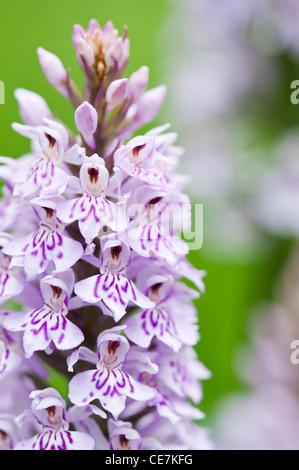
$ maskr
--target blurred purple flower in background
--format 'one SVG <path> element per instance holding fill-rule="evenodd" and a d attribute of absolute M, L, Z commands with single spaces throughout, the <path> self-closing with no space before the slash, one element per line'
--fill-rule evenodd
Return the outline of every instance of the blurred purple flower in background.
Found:
<path fill-rule="evenodd" d="M 295 154 L 297 123 L 289 124 L 292 117 L 290 108 L 291 82 L 297 78 L 295 65 L 298 60 L 299 50 L 298 26 L 299 22 L 299 5 L 295 0 L 245 0 L 241 2 L 234 0 L 216 0 L 197 2 L 192 0 L 182 7 L 178 1 L 177 9 L 169 23 L 171 33 L 176 27 L 179 15 L 184 31 L 184 42 L 179 35 L 176 54 L 170 53 L 166 75 L 169 79 L 170 95 L 176 97 L 168 105 L 173 109 L 174 121 L 186 137 L 186 154 L 180 165 L 183 172 L 192 166 L 197 176 L 189 183 L 188 192 L 193 198 L 208 204 L 205 221 L 206 233 L 213 242 L 211 251 L 232 256 L 252 256 L 267 249 L 263 235 L 264 229 L 277 232 L 281 235 L 294 235 L 297 211 L 296 204 L 295 158 L 286 158 L 285 153 Z M 283 100 L 287 115 L 279 115 L 279 100 Z M 284 203 L 286 213 L 282 213 L 281 207 Z M 289 70 L 294 74 L 288 78 Z M 172 34 L 174 42 L 177 35 Z"/>
<path fill-rule="evenodd" d="M 291 82 L 298 78 L 299 38 L 299 3 L 295 0 L 212 0 L 198 2 L 190 0 L 182 6 L 179 1 L 169 27 L 174 32 L 179 15 L 186 42 L 178 39 L 178 53 L 172 55 L 167 66 L 166 76 L 170 78 L 170 93 L 177 98 L 170 101 L 178 128 L 182 130 L 186 139 L 186 157 L 180 162 L 182 170 L 192 166 L 197 176 L 190 183 L 188 191 L 192 198 L 207 205 L 205 224 L 208 242 L 205 246 L 206 252 L 221 259 L 250 260 L 271 256 L 272 240 L 291 240 L 293 245 L 290 257 L 274 286 L 273 302 L 258 307 L 250 328 L 246 330 L 250 344 L 245 351 L 236 350 L 236 371 L 247 390 L 222 400 L 217 408 L 214 426 L 215 440 L 221 449 L 299 449 L 298 432 L 299 407 L 298 384 L 298 371 L 290 359 L 292 342 L 298 338 L 298 249 L 299 193 L 298 164 L 299 146 L 296 108 L 291 102 Z"/>

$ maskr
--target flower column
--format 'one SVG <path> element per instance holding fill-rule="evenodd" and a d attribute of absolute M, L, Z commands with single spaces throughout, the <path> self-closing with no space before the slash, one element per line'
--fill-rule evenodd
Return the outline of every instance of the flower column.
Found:
<path fill-rule="evenodd" d="M 211 375 L 198 360 L 192 347 L 198 342 L 197 313 L 191 301 L 200 294 L 180 281 L 187 277 L 203 292 L 202 273 L 187 263 L 188 245 L 178 237 L 182 222 L 190 217 L 190 200 L 181 190 L 185 178 L 175 171 L 182 151 L 174 145 L 178 136 L 166 125 L 141 135 L 134 135 L 139 128 L 153 120 L 162 105 L 165 94 L 164 85 L 147 91 L 149 69 L 143 66 L 129 77 L 123 77 L 130 52 L 127 31 L 120 37 L 110 21 L 102 29 L 95 20 L 91 20 L 86 31 L 79 25 L 74 26 L 73 41 L 85 79 L 84 92 L 80 92 L 58 57 L 42 48 L 38 49 L 39 60 L 47 80 L 73 104 L 77 132 L 73 133 L 53 115 L 45 100 L 32 92 L 17 90 L 16 95 L 25 124 L 14 124 L 14 130 L 31 139 L 33 151 L 17 160 L 1 158 L 0 175 L 4 182 L 5 201 L 0 212 L 5 222 L 0 241 L 3 266 L 0 286 L 2 347 L 1 368 L 16 381 L 30 375 L 29 394 L 33 401 L 31 411 L 25 410 L 17 420 L 21 432 L 8 437 L 16 449 L 106 448 L 163 449 L 174 448 L 203 449 L 212 447 L 206 432 L 192 422 L 203 417 L 197 406 L 202 398 L 202 381 Z M 45 377 L 44 364 L 60 371 L 69 383 L 67 420 L 65 400 L 52 388 L 40 389 Z M 12 297 L 21 308 L 16 311 L 7 303 Z M 29 427 L 25 418 L 33 415 L 36 420 Z M 69 421 L 77 433 L 68 432 Z M 12 365 L 11 357 L 17 358 Z"/>

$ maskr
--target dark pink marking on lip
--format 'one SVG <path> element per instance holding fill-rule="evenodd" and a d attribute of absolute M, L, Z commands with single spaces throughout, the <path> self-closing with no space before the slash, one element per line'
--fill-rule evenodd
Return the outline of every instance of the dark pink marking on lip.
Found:
<path fill-rule="evenodd" d="M 51 440 L 52 431 L 47 431 L 41 435 L 40 438 L 40 442 L 39 444 L 40 450 L 44 450 L 49 446 L 50 438 Z M 44 441 L 45 439 L 45 443 Z"/>
<path fill-rule="evenodd" d="M 124 373 L 124 374 L 126 377 L 130 386 L 130 392 L 132 393 L 134 392 L 134 388 L 131 382 L 130 377 L 127 373 Z"/>
<path fill-rule="evenodd" d="M 66 443 L 64 438 L 64 434 L 67 434 L 67 431 L 65 431 L 65 433 L 60 432 L 59 435 L 60 433 L 60 437 L 62 442 L 62 446 L 57 445 L 57 449 L 60 450 L 67 450 L 67 448 Z"/>
<path fill-rule="evenodd" d="M 144 332 L 147 336 L 150 336 L 150 333 L 147 329 L 147 322 L 146 320 L 142 322 L 141 326 Z"/>
<path fill-rule="evenodd" d="M 30 245 L 30 243 L 26 244 L 22 250 L 22 252 L 26 252 L 28 248 Z"/>
<path fill-rule="evenodd" d="M 9 278 L 9 275 L 6 273 L 5 272 L 4 280 L 2 280 L 2 276 L 3 276 L 1 273 L 0 278 L 0 288 L 1 286 L 0 294 L 0 298 L 3 294 L 5 289 L 5 285 L 6 285 Z"/>
<path fill-rule="evenodd" d="M 117 387 L 114 386 L 110 396 L 113 397 L 116 393 L 116 395 L 121 396 L 121 392 L 120 394 L 119 391 L 118 392 Z"/>
<path fill-rule="evenodd" d="M 145 232 L 146 230 L 146 226 L 143 226 L 140 239 L 141 241 L 141 247 L 143 251 L 146 251 L 146 247 L 144 243 L 145 238 L 144 237 Z"/>
<path fill-rule="evenodd" d="M 44 229 L 42 232 L 40 230 L 38 231 L 34 234 L 32 242 L 32 246 L 35 248 L 39 243 L 40 245 L 40 243 L 46 232 Z"/>
<path fill-rule="evenodd" d="M 116 276 L 112 275 L 112 279 L 109 285 L 106 285 L 107 282 L 109 278 L 109 273 L 107 272 L 99 276 L 98 277 L 95 289 L 95 295 L 98 299 L 99 297 L 97 293 L 97 292 L 99 284 L 103 276 L 105 276 L 103 283 L 102 289 L 105 291 L 109 291 L 114 284 L 115 282 L 115 277 Z"/>
<path fill-rule="evenodd" d="M 112 386 L 108 385 L 107 390 L 103 393 L 103 397 L 104 396 L 110 395 L 109 394 L 111 387 Z"/>
<path fill-rule="evenodd" d="M 52 331 L 58 330 L 60 325 L 59 317 L 57 314 L 56 320 L 56 324 L 52 327 L 49 329 Z"/>
<path fill-rule="evenodd" d="M 128 281 L 130 285 L 133 298 L 134 301 L 138 300 L 137 299 L 135 290 L 133 286 L 133 284 L 130 280 Z"/>
<path fill-rule="evenodd" d="M 69 217 L 71 219 L 73 219 L 74 215 L 74 212 L 76 207 L 80 200 L 79 198 L 77 199 L 76 199 L 72 207 L 71 208 L 70 214 Z"/>
<path fill-rule="evenodd" d="M 62 246 L 63 244 L 63 238 L 57 231 L 55 234 L 58 240 L 57 244 L 59 245 L 57 246 Z"/>
<path fill-rule="evenodd" d="M 95 211 L 95 209 L 93 205 L 92 204 L 88 211 L 86 215 L 83 216 L 85 217 L 81 217 L 81 221 L 84 222 L 90 217 L 92 213 L 93 213 L 95 221 L 98 222 L 99 222 L 99 220 L 96 216 Z M 87 210 L 82 208 L 82 212 L 87 212 L 85 211 Z"/>
<path fill-rule="evenodd" d="M 107 370 L 107 375 L 103 382 L 101 383 L 99 379 L 96 383 L 96 388 L 99 390 L 103 388 L 107 382 L 110 376 L 110 372 L 111 371 Z"/>
<path fill-rule="evenodd" d="M 59 336 L 58 344 L 61 344 L 65 336 L 64 333 L 61 333 L 60 338 Z"/>
<path fill-rule="evenodd" d="M 121 290 L 125 293 L 129 292 L 128 291 L 129 284 L 128 280 L 126 280 L 125 285 L 121 285 Z"/>
<path fill-rule="evenodd" d="M 119 288 L 119 287 L 116 283 L 115 288 L 116 289 L 119 299 L 120 303 L 125 306 L 126 304 L 122 298 Z"/>
<path fill-rule="evenodd" d="M 68 431 L 64 431 L 64 434 L 67 436 L 70 443 L 73 443 L 73 440 L 70 432 Z"/>
<path fill-rule="evenodd" d="M 160 313 L 156 312 L 156 319 L 154 319 L 154 310 L 151 310 L 150 315 L 150 320 L 153 327 L 156 328 L 158 324 L 159 320 L 159 314 Z"/>
<path fill-rule="evenodd" d="M 39 248 L 41 248 L 42 256 L 43 260 L 46 261 L 47 259 L 46 252 L 45 241 L 41 241 L 43 242 L 41 243 Z"/>
<path fill-rule="evenodd" d="M 48 250 L 53 251 L 56 246 L 55 237 L 53 233 L 52 233 L 47 236 L 47 244 L 46 246 Z M 51 240 L 49 242 L 49 238 L 53 240 Z"/>
<path fill-rule="evenodd" d="M 125 378 L 123 374 L 121 374 L 122 378 L 122 383 L 119 383 L 117 380 L 117 386 L 121 387 L 119 388 L 123 388 L 127 385 L 126 384 Z"/>

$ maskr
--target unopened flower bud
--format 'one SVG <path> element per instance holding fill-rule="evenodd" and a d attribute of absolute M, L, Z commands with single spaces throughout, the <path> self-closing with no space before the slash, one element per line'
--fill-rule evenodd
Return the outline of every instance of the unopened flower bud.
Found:
<path fill-rule="evenodd" d="M 85 101 L 85 102 L 80 105 L 76 110 L 75 115 L 75 120 L 76 126 L 79 131 L 82 135 L 87 143 L 93 149 L 95 145 L 93 135 L 96 131 L 98 123 L 98 115 L 96 109 L 92 105 Z"/>
<path fill-rule="evenodd" d="M 108 88 L 106 96 L 106 100 L 109 106 L 109 110 L 116 106 L 122 103 L 123 103 L 127 96 L 128 92 L 128 79 L 124 78 L 125 79 L 116 80 L 112 82 Z"/>
<path fill-rule="evenodd" d="M 49 83 L 53 85 L 61 94 L 67 97 L 69 96 L 69 93 L 67 85 L 67 79 L 68 81 L 67 73 L 60 59 L 54 54 L 40 47 L 37 50 L 37 51 L 41 67 Z"/>
<path fill-rule="evenodd" d="M 34 126 L 39 125 L 44 125 L 43 118 L 52 118 L 52 114 L 45 100 L 41 96 L 34 92 L 24 89 L 20 88 L 16 89 L 14 95 L 18 102 L 20 115 L 25 124 Z"/>
<path fill-rule="evenodd" d="M 134 102 L 138 101 L 147 88 L 148 84 L 149 75 L 149 71 L 148 67 L 144 66 L 138 70 L 131 75 L 129 79 L 129 89 L 131 96 L 132 102 Z"/>

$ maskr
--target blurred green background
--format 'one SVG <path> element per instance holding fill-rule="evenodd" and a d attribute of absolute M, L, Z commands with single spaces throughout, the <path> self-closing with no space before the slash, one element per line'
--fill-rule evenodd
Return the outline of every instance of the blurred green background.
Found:
<path fill-rule="evenodd" d="M 66 67 L 71 67 L 73 79 L 80 85 L 82 78 L 71 40 L 73 24 L 79 23 L 86 28 L 90 18 L 96 18 L 101 25 L 111 19 L 121 33 L 124 25 L 128 25 L 128 36 L 131 42 L 131 53 L 127 75 L 143 65 L 150 66 L 150 87 L 156 86 L 165 81 L 164 72 L 164 62 L 169 54 L 173 53 L 171 35 L 164 35 L 168 16 L 173 13 L 173 6 L 170 1 L 162 0 L 114 0 L 110 2 L 99 0 L 90 0 L 84 3 L 78 0 L 54 0 L 50 2 L 31 0 L 0 0 L 0 42 L 0 78 L 6 85 L 6 104 L 0 106 L 0 155 L 17 157 L 29 150 L 29 142 L 12 131 L 10 123 L 20 120 L 16 101 L 13 94 L 14 90 L 19 87 L 35 91 L 44 97 L 53 112 L 69 125 L 73 127 L 73 110 L 66 100 L 51 87 L 43 76 L 37 57 L 36 50 L 39 45 L 58 55 Z M 229 392 L 241 387 L 233 368 L 233 360 L 236 348 L 246 340 L 246 326 L 249 313 L 259 301 L 272 298 L 276 277 L 287 256 L 289 245 L 288 241 L 278 241 L 269 237 L 266 242 L 272 247 L 264 258 L 255 257 L 251 260 L 210 257 L 209 239 L 205 239 L 203 249 L 190 254 L 190 260 L 196 267 L 207 271 L 206 284 L 206 292 L 196 303 L 198 308 L 201 339 L 198 349 L 199 357 L 212 372 L 213 378 L 204 384 L 204 398 L 200 407 L 207 415 L 206 423 L 210 423 L 219 399 Z M 170 97 L 168 96 L 157 123 L 161 124 L 173 120 L 167 109 Z M 184 34 L 178 23 L 177 32 L 183 41 Z M 184 136 L 180 135 L 180 144 L 184 146 Z M 168 37 L 168 42 L 161 42 L 161 37 Z M 204 211 L 208 212 L 209 206 L 205 205 Z"/>

